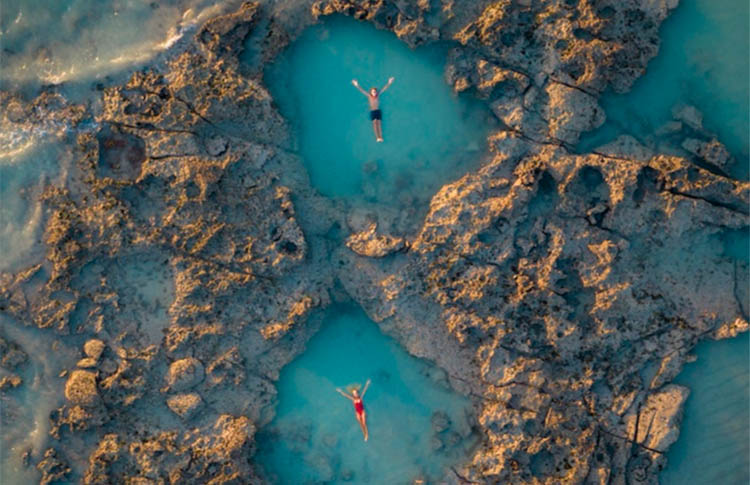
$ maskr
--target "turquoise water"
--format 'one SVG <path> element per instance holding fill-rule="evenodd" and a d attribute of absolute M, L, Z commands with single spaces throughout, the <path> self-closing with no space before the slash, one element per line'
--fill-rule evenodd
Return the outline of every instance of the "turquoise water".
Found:
<path fill-rule="evenodd" d="M 469 400 L 449 390 L 442 371 L 409 355 L 392 339 L 380 333 L 379 328 L 358 309 L 338 307 L 330 312 L 320 332 L 311 339 L 305 352 L 282 370 L 278 384 L 279 398 L 275 419 L 258 436 L 259 450 L 256 459 L 265 468 L 267 476 L 274 483 L 297 484 L 316 483 L 391 484 L 408 483 L 419 477 L 436 479 L 444 473 L 447 466 L 460 464 L 475 441 L 467 414 L 471 408 Z M 373 381 L 364 399 L 368 419 L 369 441 L 365 442 L 356 420 L 352 403 L 335 392 L 335 388 L 364 382 L 369 378 Z M 432 418 L 437 411 L 449 417 L 450 426 L 440 432 L 433 431 Z"/>
<path fill-rule="evenodd" d="M 683 422 L 678 441 L 671 447 L 667 455 L 668 465 L 660 477 L 663 485 L 682 485 L 689 478 L 689 483 L 698 485 L 723 484 L 750 484 L 750 380 L 748 374 L 750 335 L 746 333 L 734 339 L 716 342 L 712 341 L 702 343 L 696 348 L 697 362 L 687 365 L 674 382 L 691 387 L 691 393 L 685 405 Z"/>
<path fill-rule="evenodd" d="M 660 30 L 661 45 L 659 53 L 648 65 L 646 74 L 635 82 L 632 90 L 625 94 L 607 93 L 601 99 L 608 121 L 599 129 L 582 137 L 579 149 L 584 152 L 608 142 L 620 134 L 631 134 L 645 143 L 662 126 L 672 119 L 671 110 L 675 104 L 684 103 L 697 107 L 703 114 L 703 125 L 709 131 L 715 133 L 737 159 L 737 164 L 729 169 L 733 176 L 744 179 L 748 177 L 750 123 L 748 114 L 750 77 L 750 62 L 749 31 L 750 3 L 745 0 L 681 0 L 679 6 L 665 21 Z"/>
<path fill-rule="evenodd" d="M 393 202 L 418 193 L 430 196 L 443 184 L 462 175 L 471 167 L 476 167 L 485 148 L 491 115 L 483 104 L 468 96 L 455 96 L 443 78 L 445 47 L 427 47 L 412 51 L 392 33 L 376 30 L 373 26 L 348 18 L 336 16 L 310 28 L 266 70 L 265 79 L 283 115 L 294 123 L 299 141 L 299 150 L 308 169 L 313 185 L 326 196 L 352 196 L 358 194 L 383 202 Z M 376 143 L 371 124 L 367 99 L 351 85 L 351 79 L 358 79 L 363 88 L 382 87 L 392 75 L 396 81 L 381 97 L 384 143 Z"/>

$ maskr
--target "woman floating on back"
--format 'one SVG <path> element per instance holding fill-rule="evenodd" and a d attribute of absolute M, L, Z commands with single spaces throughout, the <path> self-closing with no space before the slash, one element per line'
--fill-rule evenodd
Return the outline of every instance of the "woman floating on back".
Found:
<path fill-rule="evenodd" d="M 379 95 L 385 91 L 391 85 L 394 80 L 394 77 L 390 77 L 387 83 L 378 91 L 378 88 L 372 87 L 369 92 L 362 89 L 356 79 L 352 80 L 352 84 L 363 94 L 368 98 L 370 109 L 370 118 L 373 123 L 373 128 L 377 143 L 378 142 L 383 142 L 381 119 L 382 119 L 382 113 L 379 106 Z"/>
<path fill-rule="evenodd" d="M 351 391 L 351 395 L 343 391 L 339 388 L 336 389 L 340 394 L 353 402 L 357 420 L 362 430 L 364 437 L 364 441 L 367 441 L 369 435 L 366 422 L 366 412 L 364 408 L 362 400 L 369 386 L 371 381 L 368 379 L 360 396 L 357 387 Z"/>

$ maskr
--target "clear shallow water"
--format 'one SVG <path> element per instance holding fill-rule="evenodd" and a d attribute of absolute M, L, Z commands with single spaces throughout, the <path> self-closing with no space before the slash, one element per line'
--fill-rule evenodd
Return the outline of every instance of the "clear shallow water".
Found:
<path fill-rule="evenodd" d="M 387 202 L 405 194 L 417 192 L 432 193 L 441 185 L 463 174 L 471 166 L 475 167 L 485 146 L 491 115 L 481 102 L 466 96 L 455 96 L 443 79 L 444 55 L 443 47 L 427 47 L 412 51 L 392 33 L 377 30 L 372 26 L 349 18 L 334 16 L 310 28 L 265 71 L 265 79 L 283 115 L 295 124 L 300 149 L 314 186 L 327 196 L 351 196 L 362 193 L 369 198 Z M 384 143 L 375 143 L 367 99 L 351 85 L 351 79 L 358 79 L 363 88 L 382 87 L 392 75 L 395 83 L 381 97 Z"/>
<path fill-rule="evenodd" d="M 470 409 L 470 401 L 448 389 L 443 371 L 409 355 L 394 341 L 380 332 L 377 326 L 359 309 L 339 307 L 330 312 L 320 331 L 311 339 L 305 352 L 282 370 L 278 384 L 279 396 L 276 418 L 258 434 L 258 460 L 274 483 L 295 484 L 318 483 L 389 484 L 410 483 L 416 477 L 440 478 L 448 466 L 460 464 L 474 441 L 466 414 Z M 370 436 L 366 443 L 356 420 L 352 403 L 335 392 L 335 388 L 357 383 L 363 384 L 369 378 L 373 381 L 364 399 Z M 440 411 L 449 417 L 451 427 L 439 433 L 433 431 L 431 421 L 433 413 Z M 432 446 L 442 446 L 436 452 Z"/>
<path fill-rule="evenodd" d="M 749 34 L 750 3 L 745 0 L 681 0 L 676 10 L 666 19 L 660 30 L 661 45 L 659 53 L 649 64 L 645 75 L 636 81 L 631 91 L 621 95 L 609 93 L 600 98 L 608 119 L 602 127 L 582 137 L 578 149 L 584 152 L 606 143 L 621 134 L 631 134 L 643 142 L 672 118 L 671 110 L 674 105 L 682 103 L 693 105 L 703 113 L 703 127 L 717 135 L 737 159 L 738 165 L 729 169 L 733 176 L 748 179 L 750 122 L 749 117 L 750 55 Z"/>
<path fill-rule="evenodd" d="M 51 411 L 63 403 L 63 380 L 58 376 L 61 370 L 72 368 L 78 357 L 78 351 L 59 342 L 53 346 L 49 334 L 34 328 L 25 327 L 15 320 L 0 314 L 0 335 L 15 342 L 29 355 L 29 359 L 17 369 L 17 373 L 23 380 L 21 387 L 0 392 L 0 483 L 9 485 L 38 483 L 40 476 L 34 465 L 42 456 L 47 443 L 50 424 L 49 416 Z M 27 451 L 31 453 L 30 467 L 24 466 L 22 456 Z M 9 374 L 5 369 L 0 368 L 0 378 Z"/>
<path fill-rule="evenodd" d="M 750 381 L 747 368 L 750 363 L 750 335 L 746 333 L 732 340 L 704 342 L 696 348 L 697 362 L 688 364 L 674 382 L 691 387 L 691 393 L 685 405 L 683 422 L 678 441 L 671 447 L 667 455 L 668 465 L 660 476 L 662 485 L 680 485 L 688 482 L 695 485 L 726 484 L 744 485 L 750 482 Z"/>
<path fill-rule="evenodd" d="M 4 155 L 0 148 L 0 216 L 0 271 L 8 271 L 17 270 L 42 256 L 40 241 L 42 236 L 43 208 L 39 198 L 45 185 L 64 175 L 70 154 L 61 143 L 47 139 L 37 140 L 29 139 L 30 147 L 15 154 Z"/>

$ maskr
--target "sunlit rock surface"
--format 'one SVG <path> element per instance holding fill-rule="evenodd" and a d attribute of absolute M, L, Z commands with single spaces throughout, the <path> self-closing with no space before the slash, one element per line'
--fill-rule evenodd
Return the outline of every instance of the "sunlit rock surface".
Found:
<path fill-rule="evenodd" d="M 597 99 L 604 90 L 626 91 L 659 49 L 658 27 L 678 2 L 504 1 L 405 2 L 334 1 L 246 2 L 234 12 L 208 21 L 163 61 L 134 73 L 126 84 L 101 86 L 99 102 L 75 106 L 50 89 L 31 101 L 10 92 L 0 93 L 3 133 L 38 133 L 69 146 L 72 161 L 61 183 L 44 185 L 43 251 L 22 267 L 0 272 L 0 311 L 5 314 L 0 331 L 3 401 L 40 387 L 20 377 L 24 366 L 35 361 L 33 339 L 66 351 L 50 369 L 37 372 L 56 392 L 40 442 L 12 448 L 6 459 L 22 470 L 37 468 L 39 482 L 119 483 L 123 482 L 230 483 L 258 481 L 253 465 L 256 430 L 272 419 L 279 370 L 299 354 L 321 323 L 310 314 L 338 300 L 352 299 L 412 354 L 429 359 L 446 371 L 453 388 L 473 398 L 481 441 L 475 451 L 444 477 L 450 483 L 656 483 L 666 450 L 677 438 L 687 388 L 670 384 L 700 339 L 733 337 L 748 328 L 748 261 L 727 256 L 720 242 L 730 231 L 748 231 L 750 186 L 721 172 L 727 158 L 718 141 L 692 137 L 682 147 L 706 163 L 656 152 L 627 137 L 587 154 L 572 153 L 581 133 L 605 122 Z M 291 133 L 262 80 L 262 69 L 311 24 L 331 13 L 341 13 L 390 30 L 410 46 L 451 40 L 445 75 L 453 90 L 476 92 L 498 118 L 501 127 L 487 138 L 492 157 L 480 168 L 443 187 L 432 198 L 427 216 L 405 236 L 380 232 L 391 213 L 373 205 L 367 223 L 348 224 L 346 211 L 312 189 Z M 683 108 L 674 120 L 699 131 L 700 114 Z M 3 427 L 24 410 L 18 405 L 2 411 Z M 245 67 L 238 58 L 246 46 L 256 52 Z"/>

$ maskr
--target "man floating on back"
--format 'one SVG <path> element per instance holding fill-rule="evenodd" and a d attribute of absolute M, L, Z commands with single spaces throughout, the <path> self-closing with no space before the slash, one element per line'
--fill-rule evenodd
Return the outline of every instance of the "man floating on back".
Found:
<path fill-rule="evenodd" d="M 373 123 L 373 129 L 377 142 L 383 142 L 381 121 L 382 117 L 382 113 L 379 107 L 379 95 L 385 91 L 391 85 L 394 80 L 394 77 L 390 77 L 387 83 L 378 91 L 378 89 L 374 87 L 370 88 L 369 92 L 362 89 L 356 79 L 352 80 L 352 84 L 363 94 L 368 98 L 370 109 L 370 118 Z"/>

